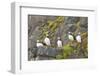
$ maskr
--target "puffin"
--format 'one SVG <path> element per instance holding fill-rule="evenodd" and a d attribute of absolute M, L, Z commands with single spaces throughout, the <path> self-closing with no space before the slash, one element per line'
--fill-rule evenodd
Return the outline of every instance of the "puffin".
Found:
<path fill-rule="evenodd" d="M 58 37 L 57 46 L 57 47 L 61 48 L 62 46 L 62 42 L 60 37 Z"/>
<path fill-rule="evenodd" d="M 81 43 L 81 38 L 80 31 L 76 37 L 77 42 L 80 43 Z"/>
<path fill-rule="evenodd" d="M 70 32 L 68 32 L 68 37 L 70 41 L 74 41 L 75 39 L 74 35 Z"/>
<path fill-rule="evenodd" d="M 36 45 L 38 47 L 43 47 L 43 45 L 38 39 Z"/>
<path fill-rule="evenodd" d="M 48 35 L 47 34 L 44 40 L 45 45 L 46 43 L 46 46 L 51 46 L 50 40 Z"/>

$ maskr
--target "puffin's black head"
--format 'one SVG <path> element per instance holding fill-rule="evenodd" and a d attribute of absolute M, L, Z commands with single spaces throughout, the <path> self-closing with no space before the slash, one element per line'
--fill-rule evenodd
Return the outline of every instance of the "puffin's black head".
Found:
<path fill-rule="evenodd" d="M 68 32 L 69 35 L 73 35 L 72 32 Z"/>
<path fill-rule="evenodd" d="M 47 46 L 46 43 L 42 42 L 43 45 L 46 46 Z"/>
<path fill-rule="evenodd" d="M 61 40 L 61 38 L 59 37 L 56 39 Z"/>
<path fill-rule="evenodd" d="M 79 35 L 81 35 L 80 31 L 78 34 Z"/>
<path fill-rule="evenodd" d="M 49 38 L 49 35 L 48 34 L 45 36 Z"/>
<path fill-rule="evenodd" d="M 41 41 L 38 40 L 35 42 L 39 43 Z"/>

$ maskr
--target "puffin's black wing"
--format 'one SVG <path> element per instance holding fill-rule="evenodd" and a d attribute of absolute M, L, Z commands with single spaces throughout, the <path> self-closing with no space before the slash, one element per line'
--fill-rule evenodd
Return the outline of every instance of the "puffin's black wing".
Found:
<path fill-rule="evenodd" d="M 42 42 L 43 45 L 46 46 L 47 46 L 46 43 Z"/>
<path fill-rule="evenodd" d="M 73 33 L 73 37 L 75 41 L 76 39 L 76 37 Z"/>

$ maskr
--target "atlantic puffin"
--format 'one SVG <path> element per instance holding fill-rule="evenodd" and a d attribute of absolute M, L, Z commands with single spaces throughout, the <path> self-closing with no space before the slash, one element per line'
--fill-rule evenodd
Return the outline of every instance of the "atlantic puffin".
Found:
<path fill-rule="evenodd" d="M 81 36 L 80 31 L 76 37 L 77 42 L 80 43 L 81 43 Z"/>
<path fill-rule="evenodd" d="M 43 47 L 43 45 L 38 39 L 36 45 L 38 47 Z"/>
<path fill-rule="evenodd" d="M 74 41 L 75 39 L 74 35 L 72 34 L 74 33 L 68 32 L 68 37 L 70 41 Z"/>
<path fill-rule="evenodd" d="M 44 40 L 44 44 L 45 42 L 46 46 L 51 46 L 50 39 L 49 40 L 49 35 L 46 35 L 46 36 Z"/>
<path fill-rule="evenodd" d="M 62 48 L 60 47 L 62 47 L 62 42 L 60 37 L 58 37 L 57 46 L 58 47 Z"/>

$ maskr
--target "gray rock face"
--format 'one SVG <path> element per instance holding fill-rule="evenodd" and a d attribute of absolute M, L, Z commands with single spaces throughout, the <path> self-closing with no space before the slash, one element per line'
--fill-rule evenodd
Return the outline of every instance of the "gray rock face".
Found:
<path fill-rule="evenodd" d="M 52 58 L 55 58 L 57 54 L 57 49 L 56 48 L 46 47 L 40 47 L 39 49 L 38 47 L 37 56 Z"/>
<path fill-rule="evenodd" d="M 48 59 L 49 60 L 57 58 L 56 57 L 56 55 L 61 54 L 61 50 L 62 51 L 60 48 L 56 48 L 46 47 L 41 47 L 37 48 L 34 48 L 31 50 L 32 51 L 28 53 L 32 56 L 31 57 L 32 59 L 32 57 L 36 59 L 34 60 L 43 60 Z M 33 54 L 31 54 L 31 53 L 32 53 Z"/>

